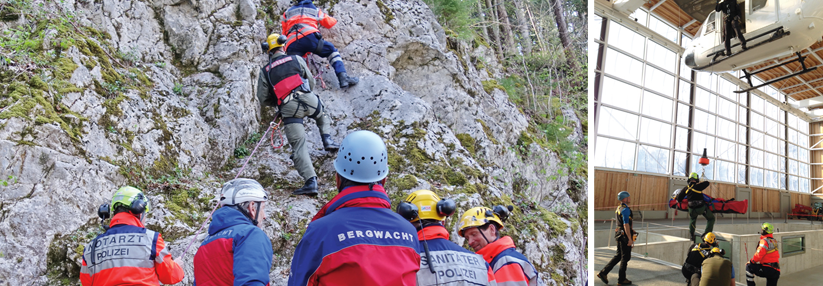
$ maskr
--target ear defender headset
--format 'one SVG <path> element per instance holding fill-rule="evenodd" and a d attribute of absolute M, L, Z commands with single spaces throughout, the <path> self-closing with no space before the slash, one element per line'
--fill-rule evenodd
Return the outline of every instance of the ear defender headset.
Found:
<path fill-rule="evenodd" d="M 415 219 L 415 218 L 419 219 L 418 208 L 417 206 L 407 201 L 402 201 L 404 202 L 400 202 L 396 208 L 396 212 L 401 215 L 405 219 L 411 221 Z M 454 214 L 456 210 L 456 203 L 451 199 L 442 199 L 436 203 L 436 208 L 437 214 L 441 216 L 448 217 Z"/>
<path fill-rule="evenodd" d="M 513 211 L 514 207 L 510 205 L 506 206 L 498 205 L 493 207 L 493 213 L 497 215 L 500 219 L 501 221 L 505 222 L 508 218 L 510 214 L 511 211 Z M 488 213 L 488 210 L 485 216 L 489 217 L 493 217 L 493 215 Z"/>
<path fill-rule="evenodd" d="M 276 43 L 280 46 L 283 46 L 286 42 L 287 41 L 287 37 L 285 35 L 281 35 L 276 39 Z M 267 41 L 263 41 L 262 43 L 261 41 L 261 49 L 263 53 L 267 53 L 270 49 L 270 46 L 268 42 Z"/>
<path fill-rule="evenodd" d="M 129 210 L 132 214 L 139 215 L 145 212 L 147 204 L 145 196 L 141 192 L 136 195 L 134 199 L 129 206 Z"/>
<path fill-rule="evenodd" d="M 421 222 L 421 230 L 420 234 L 424 236 L 422 241 L 428 262 L 428 264 L 431 273 L 436 273 L 433 264 L 427 242 L 425 238 L 425 234 L 422 230 L 423 227 L 422 220 L 419 215 L 418 206 L 412 203 L 413 198 L 407 198 L 407 200 L 400 202 L 396 208 L 396 212 L 405 219 L 410 222 L 416 219 Z M 456 209 L 456 203 L 451 199 L 440 199 L 436 204 L 435 208 L 439 216 L 447 217 L 453 215 Z"/>

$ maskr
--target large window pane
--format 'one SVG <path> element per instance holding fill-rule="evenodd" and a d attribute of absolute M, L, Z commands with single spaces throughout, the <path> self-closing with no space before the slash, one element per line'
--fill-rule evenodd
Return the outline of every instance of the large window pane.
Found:
<path fill-rule="evenodd" d="M 679 152 L 675 152 L 674 159 L 674 166 L 673 175 L 678 176 L 685 176 L 686 174 L 686 164 L 687 154 L 685 153 Z"/>
<path fill-rule="evenodd" d="M 725 99 L 721 97 L 721 98 L 718 99 L 718 105 L 717 114 L 724 117 L 734 120 L 736 119 L 737 105 L 733 102 L 729 100 Z"/>
<path fill-rule="evenodd" d="M 691 80 L 691 70 L 685 63 L 685 61 L 683 57 L 682 58 L 681 56 L 679 66 L 680 64 L 680 71 L 679 76 L 685 79 Z M 682 97 L 681 100 L 683 100 Z"/>
<path fill-rule="evenodd" d="M 750 155 L 749 162 L 750 165 L 759 167 L 763 167 L 763 151 L 756 149 L 750 149 L 749 151 Z"/>
<path fill-rule="evenodd" d="M 676 149 L 684 151 L 687 151 L 688 141 L 688 130 L 684 128 L 680 127 L 676 127 L 676 136 L 674 144 L 675 148 Z"/>
<path fill-rule="evenodd" d="M 645 85 L 647 89 L 649 89 L 658 92 L 667 96 L 673 97 L 674 85 L 675 80 L 674 76 L 668 74 L 662 71 L 647 65 L 646 72 Z"/>
<path fill-rule="evenodd" d="M 649 146 L 641 145 L 638 151 L 637 167 L 637 171 L 657 173 L 665 174 L 668 173 L 669 159 L 669 151 L 664 149 L 657 148 Z"/>
<path fill-rule="evenodd" d="M 779 132 L 781 128 L 778 127 L 783 125 L 780 125 L 775 121 L 770 119 L 766 119 L 765 122 L 765 131 L 769 134 L 773 136 L 778 137 L 779 136 Z"/>
<path fill-rule="evenodd" d="M 740 124 L 749 125 L 747 117 L 748 113 L 748 109 L 747 108 L 743 106 L 739 106 L 739 110 L 737 120 L 738 123 Z"/>
<path fill-rule="evenodd" d="M 595 159 L 595 166 L 601 167 L 623 169 L 630 170 L 634 170 L 635 147 L 634 143 L 602 137 L 598 137 L 597 142 L 597 147 Z"/>
<path fill-rule="evenodd" d="M 788 157 L 795 159 L 798 159 L 798 148 L 796 145 L 790 144 L 788 146 Z"/>
<path fill-rule="evenodd" d="M 774 137 L 769 136 L 765 136 L 764 138 L 765 142 L 765 150 L 770 152 L 777 153 L 778 141 L 778 139 Z"/>
<path fill-rule="evenodd" d="M 707 113 L 700 110 L 695 110 L 694 126 L 695 130 L 700 130 L 714 135 L 715 129 L 715 116 Z"/>
<path fill-rule="evenodd" d="M 640 58 L 643 58 L 644 51 L 645 37 L 611 20 L 609 28 L 608 39 L 608 44 L 619 48 L 624 51 L 631 53 Z M 612 54 L 610 50 L 608 57 L 612 57 Z"/>
<path fill-rule="evenodd" d="M 717 180 L 734 183 L 736 173 L 734 167 L 736 167 L 734 163 L 719 160 L 715 162 L 717 166 Z"/>
<path fill-rule="evenodd" d="M 757 148 L 764 148 L 764 134 L 761 132 L 753 130 L 752 132 L 751 130 L 751 146 Z"/>
<path fill-rule="evenodd" d="M 798 175 L 798 162 L 794 160 L 789 160 L 789 174 Z"/>
<path fill-rule="evenodd" d="M 783 173 L 787 172 L 786 167 L 786 157 L 780 156 L 778 156 L 777 161 L 777 170 Z"/>
<path fill-rule="evenodd" d="M 800 163 L 799 161 L 798 166 L 798 175 L 802 177 L 809 177 L 809 165 L 804 163 Z"/>
<path fill-rule="evenodd" d="M 755 95 L 751 96 L 752 101 L 752 105 L 751 106 L 752 110 L 756 111 L 760 113 L 764 113 L 764 108 L 765 100 L 759 97 L 760 96 L 753 96 Z"/>
<path fill-rule="evenodd" d="M 642 62 L 632 58 L 613 49 L 608 49 L 608 53 L 605 60 L 605 65 L 604 69 L 607 74 L 627 80 L 627 81 L 640 84 L 641 80 L 643 66 Z"/>
<path fill-rule="evenodd" d="M 746 166 L 741 164 L 737 164 L 737 183 L 740 184 L 746 184 Z"/>
<path fill-rule="evenodd" d="M 714 150 L 715 142 L 715 137 L 706 135 L 702 133 L 697 132 L 693 132 L 692 135 L 692 149 L 691 149 L 694 154 L 702 154 L 703 149 L 706 148 L 708 156 L 714 157 L 716 150 Z"/>
<path fill-rule="evenodd" d="M 678 96 L 679 101 L 687 102 L 687 103 L 691 101 L 691 83 L 688 82 L 683 80 L 680 80 Z"/>
<path fill-rule="evenodd" d="M 592 26 L 589 27 L 589 38 L 592 39 L 600 39 L 601 27 L 603 19 L 599 16 L 595 14 L 593 18 L 593 22 Z"/>
<path fill-rule="evenodd" d="M 747 149 L 745 145 L 739 144 L 738 145 L 738 151 L 737 156 L 738 160 L 737 162 L 742 164 L 746 164 L 747 162 L 746 157 L 747 153 L 746 151 Z"/>
<path fill-rule="evenodd" d="M 763 131 L 764 120 L 762 115 L 752 112 L 750 116 L 751 120 L 751 127 L 758 130 Z"/>
<path fill-rule="evenodd" d="M 667 122 L 671 122 L 672 118 L 672 114 L 673 100 L 647 92 L 643 97 L 643 114 L 667 121 Z"/>
<path fill-rule="evenodd" d="M 756 186 L 763 186 L 763 170 L 758 168 L 750 168 L 750 184 Z"/>
<path fill-rule="evenodd" d="M 798 177 L 794 176 L 789 176 L 789 190 L 794 191 L 799 191 L 798 181 Z"/>
<path fill-rule="evenodd" d="M 598 129 L 598 133 L 620 138 L 631 140 L 637 139 L 638 116 L 628 113 L 603 106 L 601 109 L 601 115 L 599 119 Z"/>
<path fill-rule="evenodd" d="M 718 83 L 718 89 L 717 91 L 720 95 L 729 99 L 733 102 L 736 101 L 737 95 L 734 91 L 737 90 L 737 86 L 729 81 L 724 79 L 720 79 Z M 724 115 L 726 114 L 722 114 L 720 115 Z M 729 117 L 732 118 L 734 117 Z"/>
<path fill-rule="evenodd" d="M 683 126 L 688 126 L 689 124 L 689 114 L 690 108 L 689 106 L 682 103 L 678 103 L 677 118 L 677 124 Z"/>
<path fill-rule="evenodd" d="M 812 191 L 810 187 L 810 183 L 809 179 L 801 178 L 799 178 L 799 186 L 798 191 L 808 193 Z"/>
<path fill-rule="evenodd" d="M 677 54 L 674 52 L 660 45 L 653 41 L 649 41 L 647 46 L 648 50 L 646 60 L 651 63 L 656 65 L 661 68 L 672 73 L 676 72 L 675 68 L 677 63 Z"/>
<path fill-rule="evenodd" d="M 646 118 L 641 118 L 640 141 L 643 142 L 665 147 L 671 147 L 671 125 L 669 124 Z"/>
<path fill-rule="evenodd" d="M 778 179 L 777 180 L 778 174 L 776 172 L 772 171 L 765 171 L 764 181 L 764 185 L 765 187 L 774 188 L 778 188 L 779 184 Z"/>
<path fill-rule="evenodd" d="M 736 125 L 732 121 L 728 120 L 718 117 L 718 125 L 717 135 L 726 138 L 730 140 L 735 140 L 736 131 L 737 131 Z"/>
<path fill-rule="evenodd" d="M 601 102 L 605 104 L 615 106 L 630 111 L 639 113 L 642 90 L 638 88 L 611 78 L 606 75 L 603 82 L 603 96 L 601 96 Z"/>
<path fill-rule="evenodd" d="M 697 88 L 695 96 L 695 106 L 703 109 L 713 113 L 715 112 L 715 104 L 716 96 L 708 91 L 701 88 Z"/>
<path fill-rule="evenodd" d="M 747 126 L 739 125 L 738 126 L 738 134 L 737 141 L 740 143 L 747 144 L 748 142 L 748 136 L 747 138 L 748 129 L 745 127 Z"/>
<path fill-rule="evenodd" d="M 725 140 L 718 138 L 717 141 L 717 148 L 716 157 L 721 159 L 733 161 L 736 160 L 736 144 L 730 141 Z"/>
<path fill-rule="evenodd" d="M 673 42 L 677 42 L 677 30 L 673 27 L 665 23 L 661 20 L 656 17 L 657 16 L 649 17 L 649 28 L 669 40 Z"/>

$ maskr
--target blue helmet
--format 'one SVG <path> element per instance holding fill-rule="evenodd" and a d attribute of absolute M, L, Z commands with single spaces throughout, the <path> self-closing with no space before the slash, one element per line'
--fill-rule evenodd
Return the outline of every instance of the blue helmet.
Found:
<path fill-rule="evenodd" d="M 386 177 L 388 173 L 388 156 L 387 149 L 382 139 L 376 134 L 370 131 L 360 130 L 347 135 L 342 142 L 336 158 L 334 162 L 334 168 L 339 175 L 351 181 L 362 183 L 370 183 L 379 181 Z"/>
<path fill-rule="evenodd" d="M 629 192 L 625 191 L 623 191 L 617 194 L 619 195 L 617 196 L 618 200 L 622 201 L 624 199 L 631 196 L 630 195 Z"/>

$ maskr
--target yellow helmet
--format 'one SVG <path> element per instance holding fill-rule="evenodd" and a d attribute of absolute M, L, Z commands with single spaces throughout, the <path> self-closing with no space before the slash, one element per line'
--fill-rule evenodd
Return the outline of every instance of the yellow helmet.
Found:
<path fill-rule="evenodd" d="M 271 49 L 282 47 L 286 43 L 287 39 L 286 37 L 277 33 L 273 33 L 268 36 L 266 42 L 267 47 L 266 52 L 273 50 Z"/>
<path fill-rule="evenodd" d="M 716 236 L 714 233 L 710 232 L 709 232 L 705 234 L 703 238 L 704 242 L 711 244 L 714 244 L 716 241 Z"/>
<path fill-rule="evenodd" d="M 420 219 L 426 219 L 443 220 L 447 216 L 438 214 L 437 205 L 441 199 L 433 192 L 429 190 L 419 190 L 410 194 L 405 198 L 404 202 L 414 204 L 419 209 L 418 217 L 410 221 L 412 222 L 417 221 Z"/>
<path fill-rule="evenodd" d="M 497 224 L 498 230 L 502 229 L 504 226 L 502 221 L 498 215 L 494 213 L 492 209 L 485 207 L 476 207 L 470 209 L 463 213 L 458 226 L 458 233 L 462 238 L 464 230 L 475 227 L 479 227 L 493 222 L 493 223 Z"/>

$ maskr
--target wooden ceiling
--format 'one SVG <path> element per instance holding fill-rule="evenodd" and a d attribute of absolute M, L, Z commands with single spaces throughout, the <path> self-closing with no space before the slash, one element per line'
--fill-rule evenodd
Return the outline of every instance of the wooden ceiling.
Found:
<path fill-rule="evenodd" d="M 807 56 L 804 62 L 807 67 L 821 66 L 816 70 L 812 71 L 799 76 L 788 79 L 770 85 L 797 101 L 823 95 L 823 60 L 823 44 L 817 42 L 809 48 L 802 51 L 802 56 Z M 651 13 L 660 17 L 673 24 L 683 27 L 685 32 L 691 36 L 695 35 L 700 27 L 703 19 L 696 20 L 683 11 L 673 0 L 649 0 L 644 6 L 647 10 L 651 10 Z M 803 70 L 799 62 L 793 62 L 782 67 L 773 69 L 756 75 L 757 78 L 766 81 Z M 796 58 L 796 55 L 775 60 L 774 59 L 746 70 L 752 71 L 778 63 L 782 63 L 790 61 Z"/>

